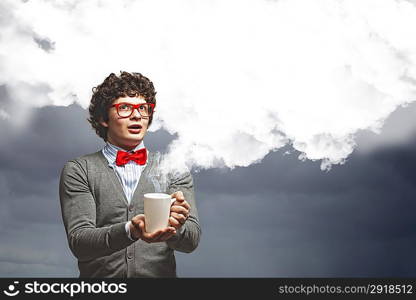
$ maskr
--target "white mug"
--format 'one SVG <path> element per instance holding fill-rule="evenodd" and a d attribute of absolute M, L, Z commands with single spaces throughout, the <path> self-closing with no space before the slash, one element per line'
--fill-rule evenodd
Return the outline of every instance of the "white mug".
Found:
<path fill-rule="evenodd" d="M 144 196 L 144 205 L 145 225 L 145 229 L 147 233 L 152 233 L 158 230 L 163 229 L 167 227 L 169 223 L 170 209 L 171 205 L 176 199 L 171 197 L 169 194 L 161 193 L 145 193 Z"/>

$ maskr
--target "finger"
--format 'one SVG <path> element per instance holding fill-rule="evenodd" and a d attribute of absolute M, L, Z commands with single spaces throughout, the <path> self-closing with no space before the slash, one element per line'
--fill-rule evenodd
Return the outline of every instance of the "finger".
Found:
<path fill-rule="evenodd" d="M 176 228 L 170 226 L 166 228 L 165 228 L 162 232 L 158 237 L 153 239 L 152 242 L 160 242 L 165 240 L 168 239 L 175 234 L 176 234 Z"/>
<path fill-rule="evenodd" d="M 187 209 L 188 210 L 190 210 L 190 205 L 185 199 L 185 201 L 181 203 L 181 206 Z"/>
<path fill-rule="evenodd" d="M 140 221 L 135 218 L 132 218 L 131 221 L 132 225 L 137 228 L 139 228 Z"/>
<path fill-rule="evenodd" d="M 170 216 L 171 216 L 177 219 L 178 219 L 178 216 L 181 215 L 186 219 L 189 217 L 189 211 L 175 212 L 177 211 L 172 211 L 170 212 Z"/>
<path fill-rule="evenodd" d="M 185 200 L 183 201 L 176 201 L 170 206 L 181 206 L 189 210 L 190 208 L 190 204 Z"/>
<path fill-rule="evenodd" d="M 150 233 L 146 232 L 145 225 L 145 223 L 144 222 L 140 222 L 139 227 L 142 233 L 142 239 L 149 243 L 150 242 L 157 237 L 162 233 L 162 230 L 154 231 L 156 232 Z"/>
<path fill-rule="evenodd" d="M 176 229 L 173 227 L 169 226 L 167 227 L 159 230 L 152 233 L 146 233 L 145 232 L 144 237 L 152 242 L 157 242 L 162 235 L 168 232 L 176 232 Z"/>
<path fill-rule="evenodd" d="M 156 239 L 165 232 L 162 230 L 158 230 L 156 231 L 151 233 L 147 233 L 147 232 L 144 234 L 145 238 L 149 239 L 151 240 Z"/>
<path fill-rule="evenodd" d="M 185 213 L 182 213 L 172 212 L 171 211 L 170 216 L 175 218 L 175 219 L 179 220 L 183 218 L 184 218 L 184 222 L 187 218 L 188 220 L 189 214 L 189 212 Z"/>
<path fill-rule="evenodd" d="M 132 224 L 137 228 L 139 228 L 139 224 L 140 222 L 144 222 L 144 215 L 142 214 L 138 215 L 137 215 L 131 219 Z"/>
<path fill-rule="evenodd" d="M 189 210 L 181 206 L 172 206 L 170 210 L 172 212 L 180 213 L 181 214 L 185 215 L 189 214 Z"/>
<path fill-rule="evenodd" d="M 177 228 L 182 225 L 180 223 L 177 219 L 176 219 L 173 217 L 169 217 L 169 224 L 174 227 Z"/>
<path fill-rule="evenodd" d="M 181 206 L 185 207 L 185 206 L 190 208 L 190 206 L 188 202 L 184 199 L 185 200 L 177 200 L 173 202 L 173 205 Z"/>
<path fill-rule="evenodd" d="M 183 201 L 185 200 L 184 196 L 182 191 L 178 191 L 172 194 L 171 195 L 172 198 L 176 198 L 176 200 Z"/>
<path fill-rule="evenodd" d="M 175 218 L 180 224 L 184 224 L 186 220 L 187 219 L 185 215 L 176 213 L 174 212 L 172 212 L 171 215 L 171 217 Z"/>

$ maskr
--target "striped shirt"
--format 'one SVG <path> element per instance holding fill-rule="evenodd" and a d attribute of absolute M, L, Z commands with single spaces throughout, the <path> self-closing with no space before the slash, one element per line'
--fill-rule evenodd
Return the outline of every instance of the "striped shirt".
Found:
<path fill-rule="evenodd" d="M 135 191 L 140 178 L 142 172 L 146 165 L 140 165 L 133 161 L 130 161 L 126 164 L 122 166 L 117 166 L 115 161 L 116 161 L 117 150 L 127 151 L 108 142 L 102 150 L 102 151 L 109 163 L 109 165 L 116 173 L 122 185 L 124 192 L 129 204 L 131 200 Z M 133 152 L 138 150 L 144 148 L 143 140 L 137 147 L 132 150 L 127 152 Z"/>

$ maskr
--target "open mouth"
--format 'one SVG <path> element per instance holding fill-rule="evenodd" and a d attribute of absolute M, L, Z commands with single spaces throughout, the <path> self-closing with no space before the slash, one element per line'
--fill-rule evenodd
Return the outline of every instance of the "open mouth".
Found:
<path fill-rule="evenodd" d="M 140 132 L 142 128 L 142 126 L 138 124 L 134 124 L 136 125 L 132 125 L 128 126 L 128 131 L 131 133 L 136 134 L 140 133 Z"/>
<path fill-rule="evenodd" d="M 134 125 L 128 126 L 129 129 L 140 129 L 143 127 L 141 125 L 138 124 Z"/>

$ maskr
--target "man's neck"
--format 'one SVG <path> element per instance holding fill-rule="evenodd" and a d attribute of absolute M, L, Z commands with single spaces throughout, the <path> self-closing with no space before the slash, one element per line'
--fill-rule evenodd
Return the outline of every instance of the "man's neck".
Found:
<path fill-rule="evenodd" d="M 137 150 L 143 148 L 144 148 L 144 143 L 142 139 L 137 145 L 133 146 L 126 146 L 118 145 L 114 143 L 110 142 L 112 141 L 107 141 L 108 144 L 110 144 L 116 148 L 118 148 L 120 150 L 126 151 L 128 152 L 133 150 Z"/>

